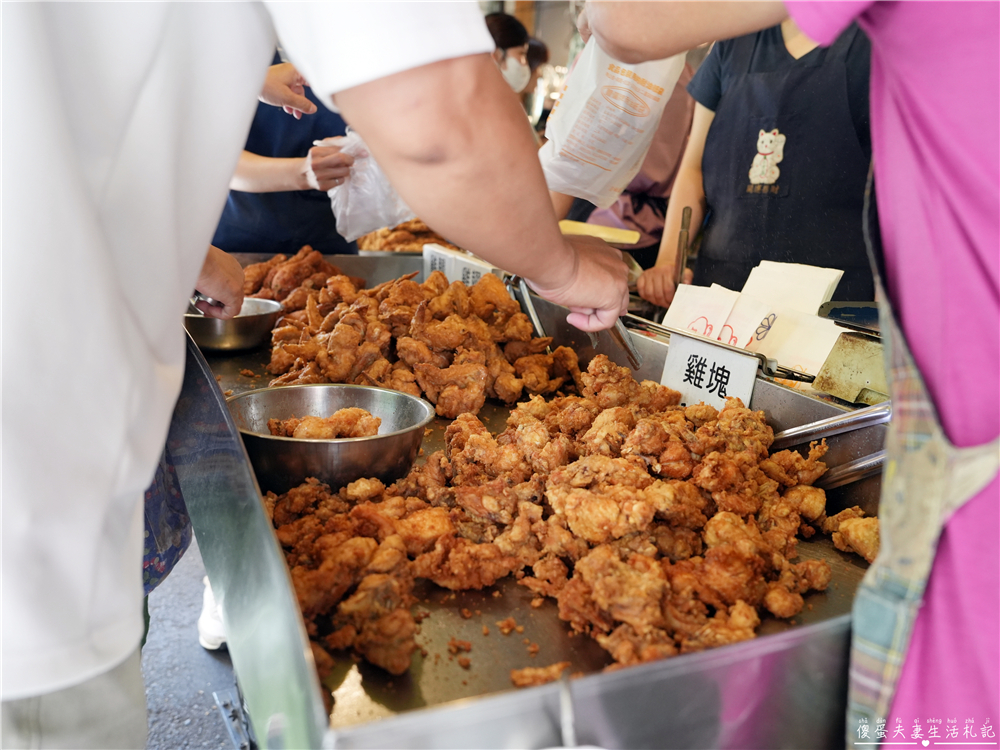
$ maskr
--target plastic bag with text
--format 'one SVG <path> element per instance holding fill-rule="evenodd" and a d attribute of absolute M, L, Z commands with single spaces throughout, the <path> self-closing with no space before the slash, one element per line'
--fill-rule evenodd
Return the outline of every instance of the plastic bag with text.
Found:
<path fill-rule="evenodd" d="M 649 149 L 667 101 L 671 95 L 685 63 L 684 53 L 665 59 L 630 65 L 616 61 L 601 49 L 592 36 L 582 51 L 576 64 L 566 78 L 562 92 L 547 122 L 546 131 L 547 142 L 539 151 L 548 189 L 587 200 L 602 208 L 610 207 L 638 172 Z"/>
<path fill-rule="evenodd" d="M 344 183 L 328 191 L 338 231 L 346 240 L 353 241 L 364 235 L 384 227 L 392 227 L 414 218 L 415 214 L 402 200 L 370 153 L 361 137 L 354 131 L 348 129 L 346 136 L 338 140 L 344 153 L 351 155 L 355 160 Z"/>

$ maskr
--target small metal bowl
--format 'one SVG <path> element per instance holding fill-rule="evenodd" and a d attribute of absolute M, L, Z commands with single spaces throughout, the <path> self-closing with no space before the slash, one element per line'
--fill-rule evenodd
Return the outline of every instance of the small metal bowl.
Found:
<path fill-rule="evenodd" d="M 406 474 L 415 461 L 427 426 L 435 417 L 435 408 L 425 400 L 397 391 L 367 386 L 340 384 L 310 384 L 269 388 L 252 391 L 230 398 L 228 404 L 232 417 L 241 434 L 261 490 L 282 493 L 300 484 L 308 477 L 315 477 L 335 490 L 361 478 L 377 478 L 388 485 Z M 268 420 L 310 416 L 329 416 L 338 410 L 347 407 L 360 407 L 382 420 L 378 436 L 322 440 L 271 436 L 268 429 Z"/>
<path fill-rule="evenodd" d="M 201 350 L 206 351 L 233 351 L 254 348 L 270 340 L 270 334 L 283 308 L 280 302 L 272 300 L 253 298 L 245 298 L 239 314 L 232 319 L 224 320 L 205 316 L 192 305 L 184 316 L 185 327 Z"/>

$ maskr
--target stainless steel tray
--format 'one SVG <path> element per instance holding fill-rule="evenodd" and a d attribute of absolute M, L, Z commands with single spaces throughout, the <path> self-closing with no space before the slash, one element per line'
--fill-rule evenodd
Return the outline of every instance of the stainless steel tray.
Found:
<path fill-rule="evenodd" d="M 756 640 L 612 672 L 602 672 L 610 657 L 589 638 L 571 635 L 549 599 L 538 609 L 531 608 L 532 593 L 509 578 L 482 592 L 449 592 L 425 582 L 418 588 L 419 608 L 429 613 L 417 639 L 427 654 L 416 653 L 410 672 L 398 678 L 339 653 L 337 667 L 327 683 L 336 700 L 327 727 L 313 727 L 309 733 L 326 731 L 325 744 L 346 747 L 538 747 L 562 745 L 570 725 L 577 741 L 611 747 L 825 747 L 842 743 L 850 608 L 853 595 L 866 566 L 860 558 L 838 552 L 826 539 L 799 543 L 800 557 L 828 560 L 833 570 L 833 583 L 827 592 L 810 594 L 805 611 L 791 623 L 766 618 Z M 766 410 L 776 431 L 839 413 L 844 407 L 759 379 L 750 406 Z M 212 533 L 198 534 L 209 575 L 232 575 L 240 560 L 232 554 L 206 554 L 203 535 L 209 544 L 248 549 L 274 540 L 237 538 L 242 528 L 223 504 L 211 504 L 192 513 L 197 533 L 207 524 Z M 207 356 L 223 390 L 237 393 L 267 384 L 268 346 L 235 357 Z M 583 676 L 570 682 L 570 703 L 557 683 L 519 691 L 510 686 L 509 669 L 544 665 L 564 660 Z M 382 259 L 338 256 L 329 258 L 347 272 L 377 283 L 417 269 L 419 258 L 390 259 L 392 268 L 384 268 Z M 535 299 L 547 335 L 576 349 L 585 363 L 595 352 L 586 335 L 565 324 L 563 308 Z M 831 463 L 864 455 L 880 445 L 885 427 L 831 441 Z M 878 478 L 831 493 L 830 507 L 857 504 L 875 510 Z M 663 342 L 637 337 L 644 364 L 635 376 L 659 380 L 666 349 Z M 472 642 L 471 667 L 465 671 L 447 651 L 451 637 Z M 508 411 L 489 403 L 479 415 L 494 433 L 502 428 Z M 267 588 L 288 581 L 287 574 L 271 578 L 258 593 L 260 600 L 286 599 L 288 592 Z M 425 455 L 441 447 L 446 420 L 437 420 L 423 447 Z M 247 664 L 262 657 L 234 637 L 228 647 Z M 525 632 L 502 636 L 495 622 L 512 615 Z M 309 684 L 284 686 L 311 703 Z M 615 358 L 621 351 L 599 338 L 597 349 Z M 274 721 L 256 713 L 250 704 L 251 719 L 258 728 Z M 538 656 L 530 657 L 525 640 L 539 646 Z M 213 571 L 210 558 L 228 570 Z M 264 375 L 258 379 L 240 373 L 245 370 Z M 262 507 L 241 512 L 263 513 Z"/>

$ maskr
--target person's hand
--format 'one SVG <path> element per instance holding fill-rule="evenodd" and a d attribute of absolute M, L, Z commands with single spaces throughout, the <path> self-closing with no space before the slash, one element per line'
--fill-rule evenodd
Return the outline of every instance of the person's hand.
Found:
<path fill-rule="evenodd" d="M 354 162 L 354 158 L 350 155 L 342 152 L 338 142 L 343 140 L 342 136 L 323 139 L 322 144 L 312 147 L 305 158 L 303 173 L 307 185 L 312 189 L 326 192 L 343 183 L 350 173 L 350 169 Z"/>
<path fill-rule="evenodd" d="M 195 287 L 196 291 L 220 304 L 213 305 L 205 300 L 198 300 L 195 305 L 205 316 L 223 319 L 233 318 L 241 311 L 244 295 L 243 289 L 244 277 L 243 268 L 237 260 L 217 247 L 210 246 Z"/>
<path fill-rule="evenodd" d="M 530 286 L 540 295 L 556 303 L 568 307 L 571 312 L 566 321 L 584 331 L 596 331 L 611 328 L 620 316 L 627 312 L 629 299 L 628 286 L 628 268 L 622 259 L 621 251 L 614 249 L 602 240 L 586 236 L 567 236 L 562 238 L 574 251 L 574 267 L 568 275 L 568 280 L 557 287 L 547 288 L 527 278 Z"/>
<path fill-rule="evenodd" d="M 656 266 L 643 272 L 639 277 L 636 285 L 639 296 L 657 306 L 665 308 L 670 306 L 676 291 L 674 281 L 675 272 L 672 266 Z M 693 271 L 686 268 L 683 275 L 682 283 L 691 284 L 693 280 Z"/>
<path fill-rule="evenodd" d="M 270 66 L 259 100 L 269 105 L 282 107 L 284 111 L 300 120 L 303 114 L 314 114 L 317 110 L 317 106 L 304 95 L 304 87 L 308 85 L 306 81 L 291 63 L 282 63 Z"/>

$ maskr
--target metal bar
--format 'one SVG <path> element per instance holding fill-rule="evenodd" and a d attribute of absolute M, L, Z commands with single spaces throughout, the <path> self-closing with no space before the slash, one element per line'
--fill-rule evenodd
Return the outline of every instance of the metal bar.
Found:
<path fill-rule="evenodd" d="M 814 485 L 827 491 L 828 490 L 844 486 L 856 481 L 880 474 L 885 461 L 886 452 L 883 450 L 878 452 L 835 467 L 826 472 Z"/>
<path fill-rule="evenodd" d="M 849 412 L 841 416 L 837 416 L 785 430 L 775 435 L 770 450 L 775 451 L 784 449 L 791 446 L 803 444 L 871 426 L 888 423 L 892 415 L 891 402 L 884 402 L 874 406 Z"/>

